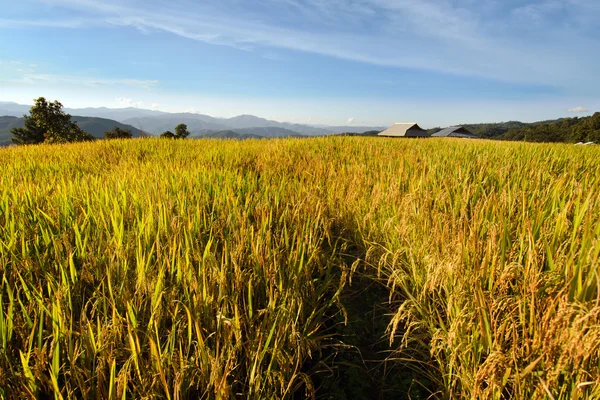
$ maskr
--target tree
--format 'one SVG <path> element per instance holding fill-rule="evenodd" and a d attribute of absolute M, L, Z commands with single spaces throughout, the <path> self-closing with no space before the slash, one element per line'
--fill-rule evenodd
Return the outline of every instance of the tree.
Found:
<path fill-rule="evenodd" d="M 132 133 L 130 129 L 126 129 L 120 128 L 117 125 L 110 130 L 105 132 L 104 135 L 105 139 L 129 139 L 133 137 Z"/>
<path fill-rule="evenodd" d="M 181 139 L 185 139 L 190 133 L 187 128 L 187 125 L 182 123 L 182 124 L 177 125 L 175 129 L 175 137 Z"/>
<path fill-rule="evenodd" d="M 596 112 L 589 120 L 590 130 L 586 139 L 587 141 L 591 141 L 596 143 L 600 143 L 600 112 Z"/>
<path fill-rule="evenodd" d="M 17 145 L 21 145 L 38 144 L 44 142 L 44 129 L 37 125 L 34 120 L 26 115 L 24 117 L 24 127 L 15 128 L 11 129 L 11 134 L 13 135 L 12 142 Z"/>
<path fill-rule="evenodd" d="M 161 138 L 172 139 L 176 137 L 171 131 L 166 131 L 160 135 Z"/>
<path fill-rule="evenodd" d="M 71 121 L 71 116 L 62 111 L 63 106 L 59 101 L 49 102 L 43 97 L 36 99 L 34 104 L 30 110 L 30 117 L 34 122 L 38 126 L 44 131 L 44 142 L 55 143 L 63 143 L 72 142 L 93 140 L 93 137 L 79 128 L 76 122 Z"/>

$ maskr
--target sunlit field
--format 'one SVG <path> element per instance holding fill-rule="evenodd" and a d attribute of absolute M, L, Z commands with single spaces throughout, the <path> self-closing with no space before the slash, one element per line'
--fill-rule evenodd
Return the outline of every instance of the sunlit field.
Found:
<path fill-rule="evenodd" d="M 526 144 L 457 139 L 331 138 L 236 141 L 136 139 L 65 145 L 45 145 L 0 149 L 0 397 L 8 399 L 41 398 L 104 398 L 227 399 L 231 398 L 422 399 L 600 399 L 600 149 L 593 146 Z"/>

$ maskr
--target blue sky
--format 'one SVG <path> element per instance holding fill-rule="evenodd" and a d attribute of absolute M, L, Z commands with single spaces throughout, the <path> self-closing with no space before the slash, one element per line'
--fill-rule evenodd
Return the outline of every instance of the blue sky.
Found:
<path fill-rule="evenodd" d="M 189 111 L 224 117 L 247 113 L 278 120 L 304 123 L 388 125 L 399 121 L 417 121 L 426 126 L 519 119 L 529 121 L 568 116 L 582 116 L 600 110 L 600 80 L 598 76 L 600 61 L 600 0 L 205 0 L 201 1 L 175 0 L 0 0 L 0 100 L 27 103 L 42 95 L 71 107 L 101 106 L 114 107 L 132 106 L 170 111 Z"/>

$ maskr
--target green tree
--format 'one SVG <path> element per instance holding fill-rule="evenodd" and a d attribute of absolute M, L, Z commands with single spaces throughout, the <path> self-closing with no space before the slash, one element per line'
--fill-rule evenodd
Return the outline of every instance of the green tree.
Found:
<path fill-rule="evenodd" d="M 175 129 L 175 137 L 181 139 L 185 139 L 190 133 L 187 128 L 187 125 L 182 123 L 182 124 L 177 125 Z"/>
<path fill-rule="evenodd" d="M 159 136 L 162 138 L 172 139 L 176 137 L 171 131 L 167 131 L 163 133 Z"/>
<path fill-rule="evenodd" d="M 579 124 L 579 125 L 574 126 L 571 130 L 569 137 L 570 142 L 580 142 L 587 141 L 587 138 L 591 130 L 583 124 Z"/>
<path fill-rule="evenodd" d="M 117 126 L 114 127 L 114 128 L 104 133 L 104 138 L 107 139 L 129 139 L 133 137 L 132 133 L 130 129 L 124 129 Z"/>
<path fill-rule="evenodd" d="M 13 135 L 12 142 L 17 145 L 21 145 L 38 144 L 44 142 L 44 129 L 37 125 L 34 120 L 29 117 L 30 116 L 24 115 L 24 127 L 15 128 L 11 129 L 11 134 Z"/>
<path fill-rule="evenodd" d="M 588 142 L 593 142 L 597 144 L 600 144 L 600 129 L 598 130 L 590 131 L 587 136 L 585 140 Z"/>
<path fill-rule="evenodd" d="M 76 122 L 71 121 L 71 116 L 62 111 L 63 106 L 59 101 L 49 102 L 43 97 L 38 97 L 30 110 L 30 117 L 36 125 L 43 129 L 44 133 L 45 142 L 54 143 L 63 143 L 72 142 L 93 140 L 92 136 L 85 132 L 78 126 Z"/>

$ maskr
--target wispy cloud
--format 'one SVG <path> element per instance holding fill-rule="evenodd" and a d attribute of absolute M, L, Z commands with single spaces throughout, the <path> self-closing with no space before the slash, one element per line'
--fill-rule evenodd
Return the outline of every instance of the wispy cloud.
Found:
<path fill-rule="evenodd" d="M 23 81 L 32 83 L 41 82 L 66 84 L 70 84 L 97 87 L 97 86 L 116 85 L 136 86 L 146 89 L 152 88 L 151 87 L 158 84 L 158 81 L 154 80 L 121 79 L 110 79 L 96 78 L 84 76 L 61 75 L 43 74 L 25 74 L 23 77 Z"/>
<path fill-rule="evenodd" d="M 32 20 L 28 19 L 16 19 L 0 18 L 0 28 L 14 28 L 33 27 L 31 28 L 39 27 L 62 28 L 69 28 L 73 29 L 78 28 L 88 28 L 92 26 L 96 26 L 101 25 L 97 18 L 79 18 L 57 19 L 36 19 Z"/>
<path fill-rule="evenodd" d="M 585 107 L 581 106 L 577 106 L 579 107 L 576 107 L 568 109 L 568 112 L 573 113 L 584 113 L 589 112 L 589 109 Z"/>
<path fill-rule="evenodd" d="M 159 84 L 159 80 L 153 80 L 102 78 L 92 76 L 73 74 L 55 74 L 40 72 L 38 65 L 16 60 L 0 60 L 0 83 L 7 83 L 27 85 L 69 85 L 78 87 L 125 86 L 134 87 L 144 89 L 150 89 Z"/>
<path fill-rule="evenodd" d="M 4 73 L 0 77 L 0 82 L 28 85 L 66 85 L 92 87 L 111 86 L 126 86 L 149 89 L 159 84 L 158 80 L 119 79 L 103 78 L 81 75 L 68 75 L 44 73 L 39 72 L 37 64 L 28 64 L 20 61 L 10 60 L 0 60 L 0 71 Z"/>
<path fill-rule="evenodd" d="M 110 86 L 119 85 L 135 86 L 147 89 L 158 84 L 158 80 L 115 79 L 109 79 L 81 76 L 45 74 L 34 74 L 26 73 L 20 80 L 21 82 L 31 84 L 41 83 L 60 84 L 69 84 L 73 85 L 94 87 L 112 85 Z"/>
<path fill-rule="evenodd" d="M 538 84 L 576 91 L 600 89 L 600 84 L 589 83 L 600 60 L 600 56 L 583 49 L 600 48 L 600 40 L 589 32 L 598 32 L 594 22 L 600 15 L 600 8 L 596 0 L 539 0 L 534 3 L 519 0 L 510 2 L 461 0 L 265 0 L 259 2 L 241 2 L 237 0 L 207 0 L 200 2 L 185 0 L 176 2 L 125 0 L 45 0 L 45 2 L 74 13 L 76 17 L 63 20 L 0 20 L 0 25 L 47 26 L 77 28 L 87 25 L 128 26 L 145 33 L 164 32 L 207 43 L 230 46 L 249 51 L 260 49 L 265 55 L 272 48 L 309 52 L 348 60 L 385 66 L 401 67 L 488 78 L 512 82 Z"/>

